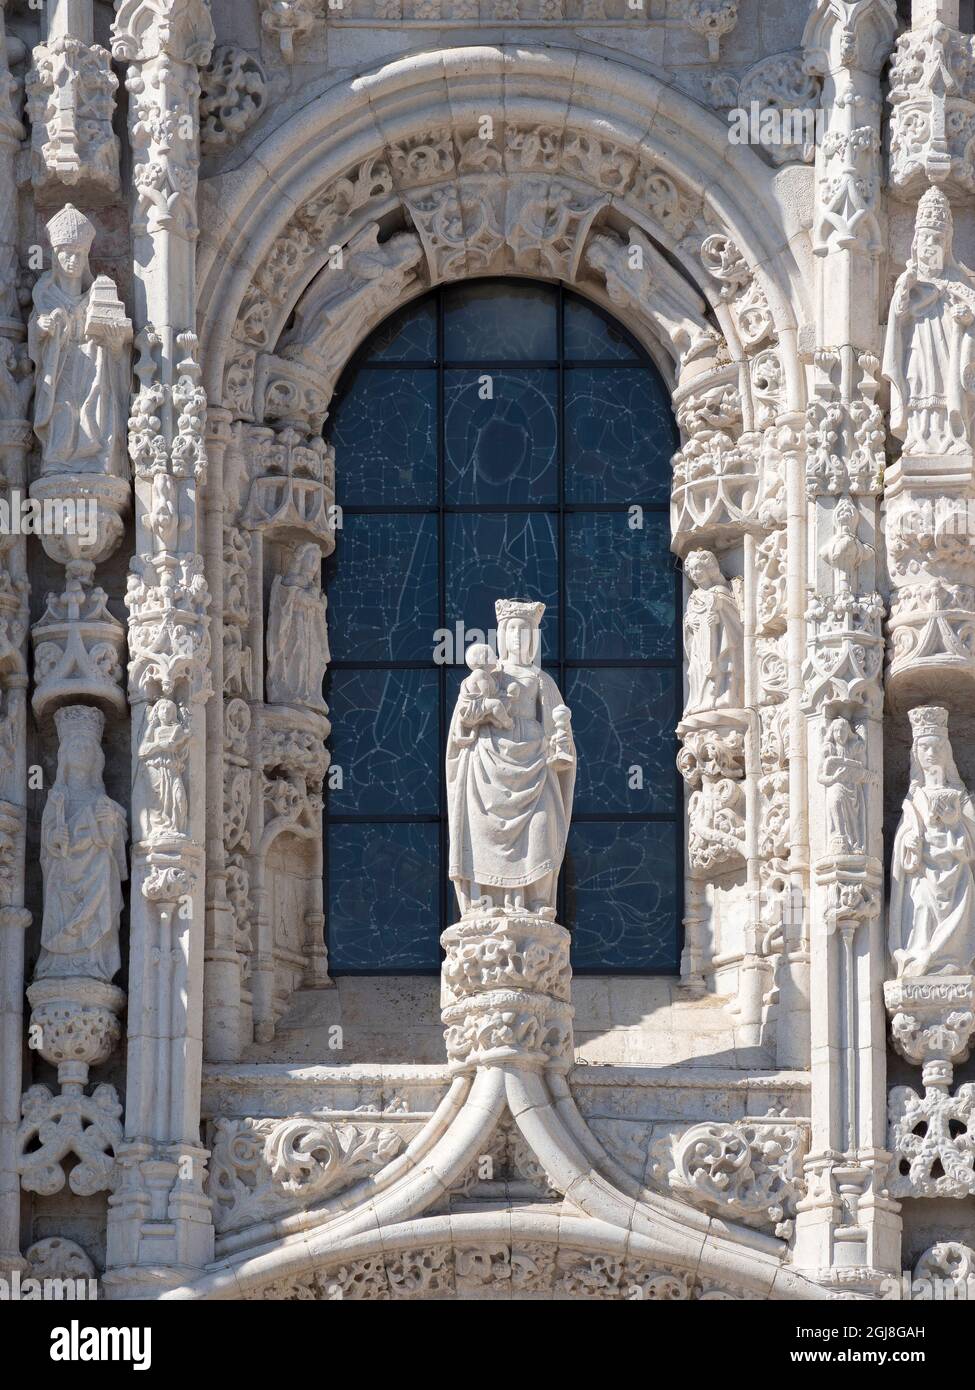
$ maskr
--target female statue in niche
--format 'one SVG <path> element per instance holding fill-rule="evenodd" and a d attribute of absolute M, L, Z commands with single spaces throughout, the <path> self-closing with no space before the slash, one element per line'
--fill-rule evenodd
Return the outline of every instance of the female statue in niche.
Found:
<path fill-rule="evenodd" d="M 317 545 L 305 542 L 297 547 L 287 573 L 276 577 L 271 588 L 267 636 L 267 698 L 270 703 L 301 704 L 323 712 L 328 712 L 321 689 L 330 658 L 327 628 L 327 599 L 321 590 L 321 553 Z"/>
<path fill-rule="evenodd" d="M 830 721 L 825 733 L 818 780 L 826 788 L 827 838 L 829 854 L 857 854 L 865 851 L 865 810 L 864 787 L 868 778 L 864 742 L 846 718 L 837 717 Z"/>
<path fill-rule="evenodd" d="M 903 442 L 904 453 L 917 456 L 955 454 L 971 448 L 972 405 L 971 378 L 975 347 L 975 275 L 956 260 L 953 251 L 953 220 L 949 202 L 940 189 L 930 188 L 919 201 L 911 256 L 893 291 L 882 371 L 891 384 L 891 429 Z"/>
<path fill-rule="evenodd" d="M 744 633 L 738 602 L 730 584 L 723 575 L 713 554 L 705 549 L 689 552 L 684 562 L 684 573 L 695 587 L 688 600 L 684 621 L 684 637 L 688 666 L 688 697 L 684 715 L 722 708 L 741 708 L 744 698 L 743 673 Z"/>
<path fill-rule="evenodd" d="M 91 222 L 69 203 L 46 226 L 53 254 L 52 268 L 40 277 L 33 291 L 34 311 L 29 322 L 28 349 L 36 368 L 34 430 L 42 446 L 41 472 L 86 472 L 128 477 L 127 430 L 130 390 L 130 346 L 133 330 L 110 278 L 101 275 L 92 283 L 88 256 L 96 232 Z"/>
<path fill-rule="evenodd" d="M 104 793 L 104 755 L 101 743 L 105 716 L 93 707 L 77 705 L 61 708 L 55 715 L 59 744 L 56 779 L 45 802 L 41 825 L 41 865 L 45 890 L 40 953 L 34 979 L 85 976 L 109 983 L 120 969 L 119 920 L 122 904 L 121 882 L 126 878 L 126 815 L 122 808 Z"/>
<path fill-rule="evenodd" d="M 892 852 L 889 944 L 899 977 L 970 973 L 975 954 L 975 806 L 957 771 L 947 731 L 947 711 L 939 707 L 920 707 L 909 711 L 913 732 L 910 782 Z"/>
<path fill-rule="evenodd" d="M 498 623 L 498 653 L 494 679 L 486 696 L 469 676 L 460 694 L 448 734 L 446 760 L 451 876 L 463 915 L 474 909 L 536 912 L 554 920 L 557 879 L 564 856 L 574 790 L 576 756 L 568 721 L 560 692 L 553 679 L 540 669 L 539 626 L 545 605 L 519 600 L 499 600 L 495 606 Z"/>
<path fill-rule="evenodd" d="M 145 838 L 155 835 L 184 834 L 187 825 L 188 805 L 183 776 L 188 755 L 191 736 L 189 723 L 174 700 L 166 698 L 157 701 L 149 707 L 145 731 L 139 750 L 140 763 L 145 769 L 150 794 L 144 816 L 142 830 Z"/>

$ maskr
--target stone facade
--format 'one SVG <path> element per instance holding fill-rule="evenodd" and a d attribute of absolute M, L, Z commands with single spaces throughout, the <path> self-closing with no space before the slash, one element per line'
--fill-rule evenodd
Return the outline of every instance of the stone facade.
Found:
<path fill-rule="evenodd" d="M 879 1299 L 915 1276 L 965 1281 L 975 1260 L 975 722 L 975 41 L 955 0 L 338 0 L 0 0 L 0 559 L 0 1262 L 4 1273 L 94 1280 L 107 1299 Z M 557 893 L 580 757 L 572 714 L 536 649 L 543 604 L 496 591 L 498 640 L 470 647 L 442 760 L 457 920 L 444 931 L 441 978 L 330 971 L 323 816 L 332 756 L 330 613 L 321 564 L 337 549 L 343 460 L 326 427 L 341 374 L 379 324 L 426 293 L 489 276 L 563 285 L 621 324 L 663 376 L 679 433 L 670 498 L 671 547 L 683 573 L 684 692 L 675 732 L 685 806 L 680 976 L 573 974 Z M 511 820 L 509 800 L 530 794 L 531 815 Z"/>

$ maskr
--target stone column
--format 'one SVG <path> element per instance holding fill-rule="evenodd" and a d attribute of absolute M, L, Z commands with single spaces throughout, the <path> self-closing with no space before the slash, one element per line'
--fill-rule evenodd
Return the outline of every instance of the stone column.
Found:
<path fill-rule="evenodd" d="M 24 939 L 30 916 L 24 906 L 26 809 L 27 625 L 26 537 L 5 537 L 0 559 L 0 591 L 15 598 L 14 609 L 4 611 L 5 634 L 16 655 L 0 676 L 0 734 L 5 752 L 0 779 L 0 1274 L 27 1266 L 20 1252 L 20 1188 L 16 1155 L 22 1084 Z M 10 74 L 4 20 L 4 4 L 0 3 L 0 318 L 0 494 L 10 506 L 14 494 L 23 495 L 26 487 L 26 458 L 32 434 L 26 416 L 33 384 L 24 346 L 24 329 L 16 294 L 18 267 L 16 247 L 17 203 L 15 159 L 25 131 L 15 116 L 12 100 L 14 81 Z"/>
<path fill-rule="evenodd" d="M 812 1076 L 812 1144 L 805 1164 L 809 1190 L 798 1208 L 796 1264 L 826 1282 L 871 1290 L 900 1263 L 898 1206 L 887 1195 L 885 1040 L 882 995 L 884 948 L 882 925 L 882 602 L 877 592 L 876 540 L 884 457 L 884 424 L 877 402 L 880 341 L 879 259 L 882 245 L 878 201 L 881 172 L 879 77 L 897 29 L 894 0 L 818 0 L 803 34 L 807 68 L 823 77 L 828 129 L 817 147 L 813 246 L 818 259 L 813 394 L 807 417 L 807 512 L 809 600 L 802 699 L 809 793 Z"/>
<path fill-rule="evenodd" d="M 132 229 L 138 389 L 133 401 L 128 445 L 135 475 L 136 537 L 128 591 L 133 768 L 129 1012 L 125 1142 L 119 1155 L 121 1182 L 111 1201 L 108 1237 L 109 1282 L 118 1296 L 131 1296 L 186 1277 L 211 1257 L 213 1241 L 208 1199 L 203 1195 L 205 1152 L 200 1145 L 206 776 L 205 702 L 212 689 L 200 498 L 205 479 L 205 401 L 197 358 L 195 273 L 199 70 L 208 60 L 215 36 L 206 0 L 117 0 L 112 55 L 126 64 L 134 190 Z"/>

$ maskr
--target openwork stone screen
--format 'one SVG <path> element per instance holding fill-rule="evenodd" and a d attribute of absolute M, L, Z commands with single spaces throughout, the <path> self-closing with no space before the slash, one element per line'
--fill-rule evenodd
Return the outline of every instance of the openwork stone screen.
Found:
<path fill-rule="evenodd" d="M 502 591 L 545 602 L 541 656 L 572 711 L 580 767 L 559 916 L 572 931 L 574 968 L 584 971 L 672 972 L 678 963 L 682 866 L 675 731 L 681 704 L 680 579 L 669 545 L 670 460 L 678 441 L 667 390 L 654 365 L 628 334 L 585 300 L 554 286 L 498 280 L 448 287 L 418 300 L 378 329 L 341 380 L 326 429 L 339 461 L 336 490 L 343 523 L 326 574 L 332 659 L 326 691 L 332 723 L 333 766 L 327 790 L 326 881 L 329 961 L 333 973 L 436 972 L 440 962 L 439 933 L 457 913 L 447 874 L 443 750 L 473 625 L 493 641 L 494 599 Z"/>

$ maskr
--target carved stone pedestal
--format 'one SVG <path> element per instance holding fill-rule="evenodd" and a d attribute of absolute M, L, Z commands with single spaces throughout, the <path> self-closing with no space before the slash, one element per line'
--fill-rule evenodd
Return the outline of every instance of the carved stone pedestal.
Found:
<path fill-rule="evenodd" d="M 489 911 L 481 914 L 475 910 L 444 932 L 441 939 L 446 952 L 442 973 L 442 1014 L 449 1065 L 454 1073 L 473 1070 L 476 1066 L 503 1062 L 568 1071 L 573 1064 L 570 993 L 569 932 L 545 913 Z"/>

